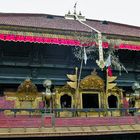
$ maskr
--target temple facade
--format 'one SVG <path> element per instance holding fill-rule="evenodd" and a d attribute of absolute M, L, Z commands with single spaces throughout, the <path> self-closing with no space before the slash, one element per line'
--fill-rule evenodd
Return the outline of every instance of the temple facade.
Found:
<path fill-rule="evenodd" d="M 39 107 L 39 102 L 43 101 L 42 93 L 47 89 L 43 85 L 44 80 L 48 79 L 52 80 L 51 91 L 54 94 L 52 98 L 53 102 L 51 106 L 55 108 L 80 108 L 78 109 L 87 108 L 119 108 L 123 106 L 123 97 L 129 98 L 133 94 L 132 85 L 136 82 L 140 83 L 140 62 L 138 61 L 140 58 L 140 28 L 138 27 L 122 24 L 112 22 L 87 19 L 84 19 L 80 14 L 79 17 L 86 24 L 100 31 L 104 37 L 108 40 L 119 42 L 116 46 L 114 45 L 115 50 L 117 50 L 116 55 L 119 57 L 120 61 L 125 67 L 127 71 L 122 70 L 121 73 L 118 69 L 112 68 L 114 76 L 118 76 L 114 83 L 117 83 L 117 87 L 107 91 L 106 93 L 106 70 L 99 68 L 96 62 L 96 58 L 99 56 L 97 52 L 94 59 L 87 60 L 87 65 L 83 64 L 78 91 L 79 95 L 75 95 L 76 90 L 66 84 L 68 80 L 66 75 L 69 73 L 74 73 L 74 68 L 77 67 L 80 69 L 81 61 L 75 57 L 75 49 L 84 46 L 82 45 L 89 46 L 97 43 L 96 41 L 88 42 L 91 35 L 95 37 L 97 33 L 85 26 L 75 19 L 71 19 L 69 14 L 64 17 L 60 16 L 40 14 L 22 14 L 0 13 L 0 66 L 1 64 L 0 73 L 0 96 L 6 96 L 8 100 L 15 97 L 19 105 L 14 105 L 15 108 L 19 107 L 24 108 L 24 98 L 27 103 L 29 108 Z M 34 97 L 25 97 L 21 94 L 28 92 L 26 91 L 19 93 L 19 85 L 29 78 L 36 86 L 35 91 L 30 94 Z M 102 46 L 104 52 L 110 49 L 110 45 L 108 41 L 103 41 Z M 96 69 L 97 74 L 91 74 L 92 70 Z M 46 102 L 48 102 L 48 106 L 50 106 L 49 101 L 46 96 Z M 96 44 L 94 49 L 98 52 L 97 48 Z"/>
<path fill-rule="evenodd" d="M 62 138 L 80 136 L 80 139 L 86 137 L 96 136 L 100 139 L 99 135 L 108 136 L 115 139 L 118 134 L 125 134 L 127 139 L 129 134 L 139 139 L 140 125 L 140 60 L 140 27 L 123 24 L 107 21 L 103 21 L 88 19 L 81 15 L 73 14 L 69 13 L 63 16 L 40 14 L 0 13 L 0 138 L 21 138 L 23 137 Z"/>

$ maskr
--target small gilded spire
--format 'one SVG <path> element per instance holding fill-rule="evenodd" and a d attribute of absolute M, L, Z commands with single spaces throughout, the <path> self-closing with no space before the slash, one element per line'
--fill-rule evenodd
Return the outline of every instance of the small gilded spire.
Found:
<path fill-rule="evenodd" d="M 91 75 L 97 75 L 96 68 L 94 68 L 94 69 L 91 73 Z"/>

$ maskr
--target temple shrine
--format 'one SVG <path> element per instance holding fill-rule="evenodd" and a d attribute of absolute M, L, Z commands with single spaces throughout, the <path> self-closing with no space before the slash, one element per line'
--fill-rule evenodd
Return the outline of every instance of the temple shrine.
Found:
<path fill-rule="evenodd" d="M 32 136 L 34 135 L 39 136 L 61 136 L 72 135 L 73 131 L 75 136 L 82 134 L 87 135 L 106 134 L 106 132 L 111 135 L 113 130 L 113 134 L 132 133 L 140 132 L 140 119 L 139 115 L 140 101 L 140 42 L 140 27 L 105 21 L 87 19 L 80 14 L 76 15 L 68 13 L 64 16 L 41 14 L 0 13 L 0 129 L 7 128 L 9 131 L 4 134 L 0 132 L 0 136 L 4 137 L 9 136 L 12 128 L 25 128 L 25 131 L 21 134 L 13 134 L 13 136 L 24 136 L 25 135 L 26 128 L 40 128 L 35 132 L 29 134 Z M 105 60 L 110 52 L 116 56 L 112 63 L 117 64 L 113 67 L 111 67 L 112 72 L 109 75 L 109 71 L 105 64 Z M 118 64 L 118 60 L 121 62 Z"/>

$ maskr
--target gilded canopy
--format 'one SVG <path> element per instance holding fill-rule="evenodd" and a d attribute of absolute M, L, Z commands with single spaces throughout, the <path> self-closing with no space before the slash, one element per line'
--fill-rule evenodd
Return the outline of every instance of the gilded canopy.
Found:
<path fill-rule="evenodd" d="M 92 74 L 85 77 L 85 78 L 81 80 L 80 84 L 80 88 L 82 89 L 89 90 L 93 89 L 91 90 L 98 90 L 103 91 L 104 89 L 104 82 L 102 78 L 98 76 L 96 72 L 95 71 L 91 73 Z"/>

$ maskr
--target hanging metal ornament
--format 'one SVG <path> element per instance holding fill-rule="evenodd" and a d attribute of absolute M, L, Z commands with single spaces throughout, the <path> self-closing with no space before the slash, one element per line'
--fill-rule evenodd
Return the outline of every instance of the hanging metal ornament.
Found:
<path fill-rule="evenodd" d="M 99 54 L 99 60 L 96 60 L 97 65 L 102 69 L 105 67 L 105 64 L 103 56 L 103 52 L 102 41 L 102 37 L 101 33 L 98 33 L 98 40 Z"/>

